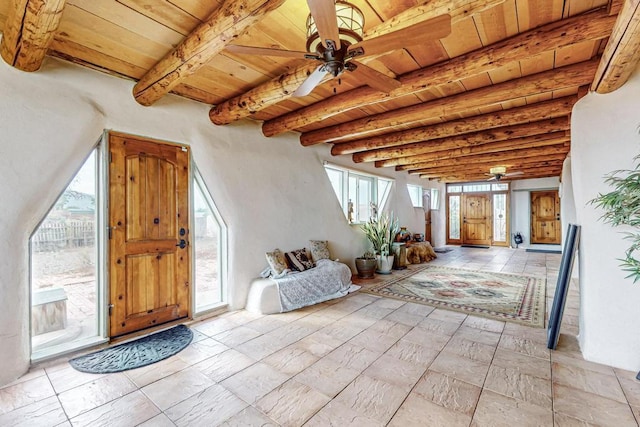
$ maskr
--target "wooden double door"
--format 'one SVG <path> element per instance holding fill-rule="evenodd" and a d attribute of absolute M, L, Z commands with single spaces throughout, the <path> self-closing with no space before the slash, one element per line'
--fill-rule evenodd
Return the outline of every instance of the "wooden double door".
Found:
<path fill-rule="evenodd" d="M 109 134 L 109 308 L 109 336 L 114 337 L 190 316 L 190 261 L 189 234 L 189 154 L 186 147 L 117 134 Z"/>

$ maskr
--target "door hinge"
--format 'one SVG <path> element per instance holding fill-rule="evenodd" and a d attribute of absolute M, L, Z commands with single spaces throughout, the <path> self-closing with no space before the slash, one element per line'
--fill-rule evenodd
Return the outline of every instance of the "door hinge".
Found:
<path fill-rule="evenodd" d="M 113 307 L 114 309 L 114 304 L 109 304 L 108 307 L 108 315 L 110 316 L 112 315 Z"/>
<path fill-rule="evenodd" d="M 112 163 L 113 154 L 110 150 L 109 155 L 109 163 Z"/>

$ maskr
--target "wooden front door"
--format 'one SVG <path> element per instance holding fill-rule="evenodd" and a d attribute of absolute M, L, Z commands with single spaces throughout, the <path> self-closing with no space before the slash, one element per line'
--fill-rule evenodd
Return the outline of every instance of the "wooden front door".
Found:
<path fill-rule="evenodd" d="M 109 174 L 109 222 L 110 228 L 109 253 L 110 289 L 109 293 L 110 309 L 110 336 L 114 337 L 189 316 L 190 286 L 188 185 L 189 181 L 189 154 L 186 147 L 146 140 L 142 138 L 112 133 L 109 138 L 110 163 Z"/>
<path fill-rule="evenodd" d="M 490 195 L 484 194 L 463 194 L 462 203 L 462 243 L 476 245 L 491 245 L 492 240 L 491 229 L 492 220 Z"/>
<path fill-rule="evenodd" d="M 532 244 L 536 243 L 543 244 L 561 244 L 560 201 L 557 189 L 551 191 L 537 191 L 531 192 L 531 235 L 530 239 Z"/>

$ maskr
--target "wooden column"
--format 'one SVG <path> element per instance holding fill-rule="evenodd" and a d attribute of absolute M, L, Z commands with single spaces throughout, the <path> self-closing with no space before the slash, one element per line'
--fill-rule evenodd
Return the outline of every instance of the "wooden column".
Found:
<path fill-rule="evenodd" d="M 640 62 L 640 0 L 625 0 L 603 54 L 591 88 L 598 93 L 609 93 L 621 87 L 628 79 Z"/>
<path fill-rule="evenodd" d="M 4 26 L 2 40 L 0 44 L 0 54 L 6 63 L 20 70 L 29 72 L 38 70 L 41 66 L 49 46 L 58 27 L 65 4 L 65 0 L 12 0 L 9 5 L 7 19 Z"/>
<path fill-rule="evenodd" d="M 144 75 L 134 87 L 133 94 L 137 102 L 146 106 L 151 105 L 195 72 L 223 50 L 225 46 L 243 33 L 245 29 L 252 25 L 269 12 L 279 7 L 286 0 L 226 0 L 209 18 L 184 39 L 182 43 L 162 59 Z"/>

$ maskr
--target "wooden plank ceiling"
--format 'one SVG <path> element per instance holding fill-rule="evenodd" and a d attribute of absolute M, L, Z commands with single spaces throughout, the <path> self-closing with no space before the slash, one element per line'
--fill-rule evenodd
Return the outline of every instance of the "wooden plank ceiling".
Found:
<path fill-rule="evenodd" d="M 573 104 L 593 87 L 606 86 L 609 91 L 622 84 L 638 61 L 638 0 L 557 0 L 351 0 L 365 14 L 365 39 L 444 15 L 452 30 L 448 36 L 361 59 L 367 66 L 397 80 L 387 94 L 365 85 L 355 73 L 346 72 L 319 85 L 308 96 L 296 97 L 291 94 L 319 64 L 302 58 L 231 53 L 227 44 L 305 51 L 308 2 L 295 0 L 0 0 L 0 29 L 3 33 L 1 56 L 12 65 L 29 72 L 37 69 L 41 52 L 137 82 L 133 95 L 142 105 L 151 105 L 168 92 L 212 105 L 210 116 L 213 125 L 222 126 L 243 118 L 261 120 L 266 137 L 298 130 L 302 145 L 332 144 L 332 155 L 351 155 L 354 162 L 373 162 L 380 168 L 390 167 L 426 178 L 449 182 L 485 180 L 490 167 L 503 166 L 518 179 L 558 176 L 570 147 L 570 114 Z M 624 73 L 612 58 L 626 45 Z M 616 46 L 606 46 L 613 29 Z M 617 14 L 625 15 L 624 23 L 616 23 Z"/>

